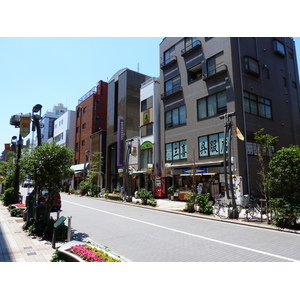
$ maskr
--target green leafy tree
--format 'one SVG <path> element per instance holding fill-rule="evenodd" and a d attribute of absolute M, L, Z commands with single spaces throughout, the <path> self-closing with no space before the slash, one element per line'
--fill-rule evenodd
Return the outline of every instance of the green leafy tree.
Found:
<path fill-rule="evenodd" d="M 54 142 L 52 143 L 43 143 L 31 151 L 23 155 L 21 159 L 21 167 L 24 173 L 30 176 L 38 188 L 44 188 L 48 189 L 49 195 L 49 199 L 47 203 L 47 219 L 50 220 L 50 213 L 53 206 L 54 195 L 57 194 L 62 186 L 62 180 L 72 176 L 73 172 L 70 168 L 73 160 L 73 151 L 67 147 L 59 146 Z"/>
<path fill-rule="evenodd" d="M 260 186 L 262 195 L 265 197 L 266 201 L 266 211 L 268 216 L 269 209 L 270 191 L 268 183 L 268 167 L 272 153 L 272 147 L 277 140 L 278 140 L 278 136 L 274 136 L 267 134 L 264 133 L 264 128 L 263 128 L 258 131 L 258 132 L 254 133 L 254 137 L 257 144 L 259 144 L 260 148 L 258 152 L 258 158 L 260 166 L 260 171 L 259 169 L 258 174 L 260 177 Z"/>
<path fill-rule="evenodd" d="M 90 192 L 92 196 L 96 196 L 98 195 L 100 191 L 100 187 L 98 183 L 99 175 L 101 175 L 100 167 L 101 167 L 103 163 L 102 161 L 103 157 L 102 158 L 101 152 L 94 152 L 90 157 L 90 165 L 91 167 L 89 172 L 85 179 L 81 182 L 79 186 L 81 194 L 84 195 Z"/>
<path fill-rule="evenodd" d="M 270 160 L 269 166 L 268 183 L 271 189 L 279 198 L 272 200 L 272 203 L 275 211 L 275 215 L 274 219 L 277 224 L 284 227 L 292 227 L 296 226 L 296 220 L 300 213 L 300 147 L 297 145 L 292 145 L 288 148 L 283 148 L 275 153 Z"/>

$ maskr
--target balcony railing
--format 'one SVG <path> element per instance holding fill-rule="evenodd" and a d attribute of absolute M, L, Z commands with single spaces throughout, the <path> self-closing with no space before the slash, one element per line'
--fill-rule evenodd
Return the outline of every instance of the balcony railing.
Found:
<path fill-rule="evenodd" d="M 78 105 L 88 98 L 89 97 L 94 94 L 96 94 L 97 90 L 97 87 L 96 86 L 94 87 L 90 90 L 83 96 L 78 100 Z"/>
<path fill-rule="evenodd" d="M 227 74 L 228 70 L 227 65 L 224 64 L 210 71 L 203 75 L 203 80 L 206 81 L 217 77 L 222 75 Z"/>
<path fill-rule="evenodd" d="M 194 41 L 193 43 L 181 50 L 181 56 L 184 56 L 188 54 L 201 47 L 201 41 L 199 40 Z"/>
<path fill-rule="evenodd" d="M 174 87 L 170 90 L 166 91 L 165 93 L 161 94 L 161 99 L 163 100 L 169 97 L 178 93 L 182 92 L 182 88 L 181 86 L 177 86 L 175 87 Z"/>
<path fill-rule="evenodd" d="M 163 68 L 176 62 L 177 60 L 177 56 L 174 55 L 172 56 L 168 59 L 164 61 L 164 62 L 160 64 L 161 69 L 163 69 Z"/>

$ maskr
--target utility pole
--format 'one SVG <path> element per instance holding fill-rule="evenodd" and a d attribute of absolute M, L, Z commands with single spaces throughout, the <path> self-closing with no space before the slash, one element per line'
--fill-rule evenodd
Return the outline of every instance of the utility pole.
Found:
<path fill-rule="evenodd" d="M 223 155 L 224 171 L 225 183 L 226 193 L 227 199 L 231 199 L 231 205 L 233 205 L 228 208 L 228 217 L 232 219 L 238 219 L 239 215 L 239 213 L 236 204 L 234 191 L 233 187 L 232 168 L 231 158 L 232 148 L 232 131 L 233 123 L 231 117 L 235 115 L 235 111 L 230 113 L 226 113 L 220 116 L 220 119 L 224 119 L 224 148 Z M 226 150 L 226 138 L 228 142 L 228 153 Z M 229 178 L 229 185 L 228 182 L 228 176 Z M 229 193 L 229 189 L 230 191 L 232 193 Z"/>

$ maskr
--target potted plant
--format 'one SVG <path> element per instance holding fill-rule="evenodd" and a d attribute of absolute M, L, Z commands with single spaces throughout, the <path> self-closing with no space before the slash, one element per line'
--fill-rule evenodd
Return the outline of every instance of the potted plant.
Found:
<path fill-rule="evenodd" d="M 196 197 L 195 203 L 199 208 L 199 212 L 203 213 L 204 214 L 208 214 L 208 215 L 213 213 L 213 207 L 210 201 L 209 202 L 210 196 L 210 194 L 208 193 L 204 194 L 197 194 Z"/>
<path fill-rule="evenodd" d="M 169 187 L 168 190 L 168 194 L 170 198 L 168 199 L 174 200 L 174 194 L 176 190 L 176 186 L 174 185 L 173 185 Z"/>

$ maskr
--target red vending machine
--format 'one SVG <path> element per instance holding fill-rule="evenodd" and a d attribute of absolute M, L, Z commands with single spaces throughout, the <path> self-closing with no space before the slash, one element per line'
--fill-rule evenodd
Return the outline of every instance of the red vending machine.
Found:
<path fill-rule="evenodd" d="M 159 197 L 161 198 L 166 197 L 165 188 L 165 177 L 163 177 L 155 176 L 155 182 L 154 195 L 155 197 Z"/>

